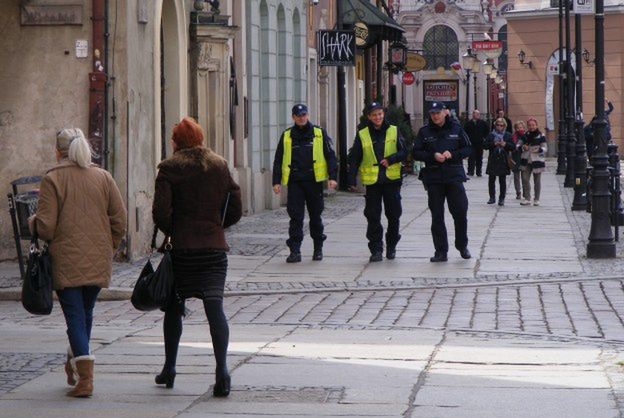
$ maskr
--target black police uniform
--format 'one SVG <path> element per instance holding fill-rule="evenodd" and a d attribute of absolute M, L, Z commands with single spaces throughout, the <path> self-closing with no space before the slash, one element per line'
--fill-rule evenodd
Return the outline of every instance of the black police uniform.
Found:
<path fill-rule="evenodd" d="M 448 207 L 454 220 L 455 230 L 455 246 L 462 254 L 464 258 L 470 258 L 467 248 L 468 241 L 467 232 L 467 217 L 468 201 L 463 183 L 467 180 L 462 161 L 470 155 L 471 151 L 470 141 L 460 125 L 452 120 L 447 116 L 444 125 L 440 127 L 431 121 L 420 129 L 414 143 L 413 156 L 415 160 L 425 161 L 426 165 L 421 172 L 421 177 L 428 194 L 428 203 L 432 218 L 431 228 L 436 255 L 445 258 L 448 251 L 448 245 L 447 232 L 444 220 L 444 201 L 448 199 Z M 434 153 L 443 153 L 448 150 L 453 158 L 442 163 L 437 162 L 434 157 Z M 446 261 L 440 259 L 431 261 Z"/>
<path fill-rule="evenodd" d="M 365 206 L 364 214 L 368 222 L 366 237 L 369 241 L 368 246 L 371 254 L 382 253 L 383 249 L 383 227 L 381 223 L 382 201 L 384 205 L 388 225 L 386 236 L 387 253 L 393 253 L 401 237 L 399 233 L 400 217 L 402 213 L 401 198 L 401 191 L 402 179 L 392 180 L 386 176 L 386 167 L 379 164 L 377 183 L 366 186 Z M 384 158 L 386 131 L 391 125 L 385 120 L 378 130 L 371 122 L 367 123 L 371 136 L 375 156 L 378 162 L 387 158 L 389 165 L 404 161 L 407 154 L 402 136 L 397 129 L 397 152 L 393 155 Z M 355 138 L 354 143 L 348 154 L 350 173 L 350 185 L 355 187 L 358 170 L 363 158 L 362 143 L 358 132 Z"/>
<path fill-rule="evenodd" d="M 303 239 L 303 224 L 306 205 L 308 210 L 310 235 L 314 242 L 315 249 L 321 249 L 325 238 L 321 215 L 324 208 L 323 189 L 323 182 L 316 182 L 313 167 L 313 153 L 314 125 L 309 122 L 301 128 L 295 124 L 291 129 L 292 147 L 292 154 L 289 178 L 288 182 L 287 211 L 290 217 L 289 238 L 286 242 L 292 253 L 298 253 Z M 337 167 L 336 156 L 332 146 L 332 140 L 323 128 L 323 150 L 328 169 L 329 180 L 337 180 Z M 281 184 L 282 176 L 283 144 L 284 134 L 283 132 L 276 150 L 273 168 L 273 185 Z"/>

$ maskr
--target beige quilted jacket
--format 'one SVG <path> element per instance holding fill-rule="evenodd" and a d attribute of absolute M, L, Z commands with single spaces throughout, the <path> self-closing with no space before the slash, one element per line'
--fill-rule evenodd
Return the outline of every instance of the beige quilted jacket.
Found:
<path fill-rule="evenodd" d="M 126 211 L 118 188 L 111 175 L 106 171 L 97 167 L 81 168 L 73 163 L 65 160 L 48 172 L 41 182 L 39 201 L 35 224 L 37 232 L 40 238 L 49 242 L 55 289 L 92 285 L 108 288 L 111 275 L 113 251 L 120 243 L 126 231 Z"/>

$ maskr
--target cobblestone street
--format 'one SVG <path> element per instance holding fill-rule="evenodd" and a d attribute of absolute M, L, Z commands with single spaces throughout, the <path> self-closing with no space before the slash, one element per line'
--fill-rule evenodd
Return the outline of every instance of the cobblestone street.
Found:
<path fill-rule="evenodd" d="M 360 195 L 338 193 L 327 198 L 325 259 L 319 263 L 310 261 L 311 243 L 304 241 L 304 261 L 296 266 L 284 263 L 288 222 L 284 209 L 248 217 L 228 232 L 232 249 L 225 307 L 231 326 L 230 363 L 234 390 L 227 401 L 211 397 L 213 362 L 209 334 L 201 301 L 189 300 L 175 390 L 164 392 L 152 384 L 162 362 L 161 312 L 139 313 L 125 300 L 143 262 L 117 266 L 113 283 L 119 297 L 96 304 L 93 350 L 97 358 L 95 395 L 91 401 L 67 401 L 64 396 L 62 364 L 66 345 L 63 316 L 57 304 L 49 317 L 30 316 L 14 301 L 0 302 L 0 405 L 4 416 L 114 416 L 202 417 L 209 416 L 297 416 L 490 417 L 509 416 L 624 417 L 624 287 L 622 258 L 608 261 L 588 260 L 584 255 L 590 214 L 569 211 L 571 191 L 560 186 L 561 179 L 546 174 L 542 207 L 522 208 L 510 199 L 504 208 L 485 205 L 487 179 L 474 178 L 466 184 L 471 202 L 469 233 L 474 259 L 462 260 L 453 251 L 447 264 L 433 265 L 427 261 L 432 252 L 428 213 L 421 184 L 413 178 L 407 180 L 403 193 L 402 239 L 396 260 L 369 265 L 364 235 L 363 200 Z M 5 295 L 10 294 L 11 278 L 3 281 Z M 537 230 L 530 236 L 523 234 L 523 224 Z"/>

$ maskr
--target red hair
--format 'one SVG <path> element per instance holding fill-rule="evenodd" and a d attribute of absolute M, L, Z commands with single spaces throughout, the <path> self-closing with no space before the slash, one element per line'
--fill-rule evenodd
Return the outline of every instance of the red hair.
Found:
<path fill-rule="evenodd" d="M 529 122 L 534 121 L 536 124 L 537 125 L 539 126 L 539 124 L 537 120 L 538 119 L 536 119 L 532 117 L 529 118 L 529 120 L 528 118 L 526 122 L 528 126 Z"/>
<path fill-rule="evenodd" d="M 193 119 L 189 117 L 184 117 L 179 123 L 174 126 L 173 130 L 172 139 L 175 143 L 178 149 L 190 148 L 202 145 L 204 139 L 202 127 Z"/>

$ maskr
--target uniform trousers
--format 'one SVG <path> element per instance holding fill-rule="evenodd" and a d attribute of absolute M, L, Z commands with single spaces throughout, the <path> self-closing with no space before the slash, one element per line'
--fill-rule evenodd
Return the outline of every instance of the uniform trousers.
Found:
<path fill-rule="evenodd" d="M 308 211 L 310 235 L 314 242 L 315 247 L 320 247 L 326 238 L 322 221 L 321 215 L 324 209 L 323 186 L 322 182 L 303 181 L 305 182 L 289 182 L 288 186 L 287 205 L 287 211 L 290 217 L 289 232 L 289 239 L 285 242 L 292 252 L 299 252 L 303 238 L 303 224 L 305 213 L 305 207 Z"/>
<path fill-rule="evenodd" d="M 471 175 L 475 174 L 475 170 L 478 176 L 481 176 L 482 173 L 483 157 L 484 150 L 482 145 L 472 144 L 472 148 L 471 153 L 468 159 L 468 174 Z"/>
<path fill-rule="evenodd" d="M 468 244 L 467 229 L 467 219 L 468 201 L 463 183 L 461 182 L 448 183 L 427 184 L 428 204 L 432 218 L 431 230 L 435 249 L 436 252 L 444 253 L 448 253 L 448 245 L 447 230 L 445 225 L 444 216 L 445 208 L 444 206 L 445 200 L 448 201 L 448 208 L 454 220 L 455 232 L 455 247 L 459 250 L 466 248 Z"/>
<path fill-rule="evenodd" d="M 371 253 L 374 253 L 383 251 L 383 227 L 381 223 L 382 203 L 383 202 L 385 214 L 388 222 L 388 226 L 386 234 L 386 244 L 388 248 L 395 248 L 401 237 L 399 233 L 400 221 L 400 217 L 402 213 L 401 198 L 401 183 L 395 182 L 393 183 L 380 183 L 366 186 L 366 202 L 364 214 L 368 222 L 367 232 L 366 236 L 369 241 L 368 245 Z"/>

